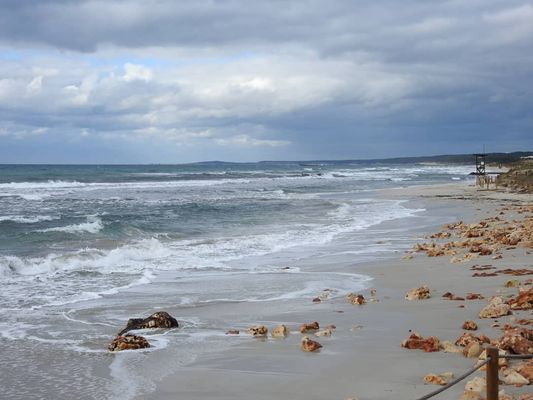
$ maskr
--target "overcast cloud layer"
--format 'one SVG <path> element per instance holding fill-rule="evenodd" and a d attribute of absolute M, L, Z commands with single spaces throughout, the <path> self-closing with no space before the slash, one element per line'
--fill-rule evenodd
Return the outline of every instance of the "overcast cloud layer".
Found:
<path fill-rule="evenodd" d="M 533 139 L 533 1 L 496 0 L 440 1 L 436 0 L 284 1 L 121 1 L 3 0 L 0 4 L 0 162 L 121 162 L 125 163 L 156 162 L 174 163 L 216 159 L 242 161 L 268 159 L 348 159 L 480 151 L 484 143 L 488 151 L 532 150 Z"/>

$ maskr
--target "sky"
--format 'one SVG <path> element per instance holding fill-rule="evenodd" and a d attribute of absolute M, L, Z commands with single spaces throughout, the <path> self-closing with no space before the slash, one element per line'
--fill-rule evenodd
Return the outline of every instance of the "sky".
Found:
<path fill-rule="evenodd" d="M 181 1 L 159 0 L 1 0 L 0 5 L 0 163 L 179 163 L 212 160 L 237 161 L 280 160 L 354 159 L 480 152 L 484 144 L 489 152 L 533 150 L 533 1 L 497 0 L 301 0 L 297 1 L 209 0 Z"/>

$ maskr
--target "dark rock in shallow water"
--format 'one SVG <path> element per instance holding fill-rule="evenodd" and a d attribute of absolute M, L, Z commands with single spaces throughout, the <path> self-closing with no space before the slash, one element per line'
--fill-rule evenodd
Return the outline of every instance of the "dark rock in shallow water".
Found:
<path fill-rule="evenodd" d="M 113 352 L 125 350 L 132 350 L 145 348 L 149 348 L 150 346 L 149 342 L 143 337 L 129 334 L 122 336 L 118 336 L 108 345 L 108 350 Z"/>
<path fill-rule="evenodd" d="M 131 330 L 151 328 L 174 328 L 179 326 L 178 321 L 166 312 L 162 311 L 161 312 L 157 312 L 145 319 L 139 318 L 128 319 L 127 325 L 118 335 L 120 336 L 127 332 Z"/>

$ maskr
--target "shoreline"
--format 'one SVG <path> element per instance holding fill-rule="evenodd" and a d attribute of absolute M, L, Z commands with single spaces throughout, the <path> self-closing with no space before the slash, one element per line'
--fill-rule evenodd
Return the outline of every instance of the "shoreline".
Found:
<path fill-rule="evenodd" d="M 441 294 L 450 291 L 462 296 L 469 292 L 481 292 L 489 296 L 498 293 L 516 293 L 516 288 L 505 289 L 502 284 L 510 277 L 472 278 L 470 267 L 477 262 L 484 262 L 499 266 L 522 268 L 529 263 L 523 249 L 504 251 L 504 258 L 498 261 L 485 256 L 460 265 L 450 263 L 449 257 L 429 258 L 420 254 L 412 260 L 401 260 L 401 255 L 390 259 L 354 265 L 354 272 L 372 276 L 371 287 L 376 288 L 378 301 L 361 306 L 350 305 L 342 298 L 319 304 L 310 312 L 285 312 L 271 317 L 271 321 L 257 320 L 271 328 L 278 323 L 287 323 L 293 332 L 286 340 L 268 338 L 262 341 L 249 337 L 221 353 L 205 356 L 159 382 L 153 396 L 164 399 L 184 395 L 189 399 L 236 399 L 253 397 L 257 399 L 280 397 L 296 399 L 376 399 L 393 397 L 411 398 L 429 393 L 437 387 L 424 384 L 423 376 L 431 372 L 439 374 L 448 371 L 457 375 L 472 367 L 473 361 L 456 354 L 410 351 L 400 347 L 400 342 L 408 337 L 410 329 L 420 332 L 425 337 L 434 335 L 443 340 L 454 341 L 461 333 L 461 326 L 464 320 L 477 320 L 481 329 L 476 334 L 483 333 L 492 338 L 496 335 L 496 329 L 490 327 L 490 320 L 478 321 L 477 313 L 486 303 L 486 299 L 463 302 L 465 308 L 458 308 L 458 302 L 441 299 Z M 508 193 L 488 193 L 466 185 L 462 182 L 449 185 L 435 185 L 382 191 L 384 196 L 398 196 L 414 202 L 431 202 L 432 207 L 458 207 L 453 201 L 461 201 L 470 220 L 478 220 L 494 214 L 501 202 L 522 202 L 524 197 Z M 295 330 L 299 323 L 308 322 L 319 320 L 322 326 L 334 324 L 338 327 L 330 338 L 317 338 L 324 345 L 319 354 L 305 354 L 300 351 L 298 345 L 302 335 Z M 406 290 L 428 284 L 434 294 L 431 299 L 410 303 L 404 299 Z M 439 398 L 459 398 L 465 385 L 459 384 L 443 393 Z M 365 297 L 370 298 L 369 288 L 361 292 Z"/>
<path fill-rule="evenodd" d="M 360 228 L 337 234 L 333 240 L 288 248 L 262 255 L 244 257 L 231 263 L 229 273 L 221 274 L 208 269 L 190 276 L 163 270 L 154 273 L 146 284 L 68 305 L 26 311 L 51 325 L 32 336 L 5 325 L 12 346 L 2 353 L 10 369 L 5 369 L 7 386 L 3 394 L 10 398 L 27 398 L 30 388 L 17 389 L 21 370 L 27 370 L 25 377 L 35 383 L 31 393 L 45 397 L 51 392 L 64 397 L 126 399 L 154 398 L 163 399 L 267 399 L 283 397 L 297 400 L 409 398 L 428 393 L 436 387 L 423 383 L 425 373 L 451 371 L 457 374 L 470 368 L 473 362 L 457 355 L 406 350 L 399 346 L 413 328 L 425 337 L 436 335 L 442 340 L 454 341 L 459 335 L 463 314 L 472 311 L 471 320 L 486 301 L 468 302 L 460 313 L 456 302 L 444 301 L 439 296 L 447 290 L 463 296 L 455 287 L 466 287 L 472 271 L 458 271 L 459 265 L 449 263 L 450 257 L 427 257 L 421 253 L 412 260 L 402 260 L 403 253 L 445 224 L 459 220 L 476 221 L 493 214 L 500 204 L 517 204 L 517 197 L 500 193 L 497 200 L 463 182 L 364 191 L 364 196 L 341 193 L 334 199 L 339 202 L 363 201 L 373 215 L 377 212 L 382 222 L 367 226 L 364 212 L 352 215 L 343 211 L 342 217 Z M 150 349 L 110 353 L 105 349 L 129 318 L 147 316 L 163 309 L 179 320 L 180 328 L 168 330 L 141 330 L 131 332 L 145 337 L 153 345 Z M 319 320 L 322 329 L 332 323 L 337 326 L 331 337 L 310 337 L 324 346 L 317 354 L 300 351 L 299 325 Z M 253 325 L 266 325 L 270 330 L 281 323 L 287 325 L 292 333 L 286 338 L 254 338 L 245 331 Z M 435 291 L 432 299 L 417 303 L 404 301 L 405 291 L 425 284 Z M 344 295 L 350 292 L 362 294 L 370 301 L 364 306 L 350 305 Z M 485 282 L 487 294 L 496 288 L 494 279 L 477 278 L 474 286 Z M 311 301 L 329 288 L 333 288 L 333 296 L 319 303 Z M 401 205 L 399 214 L 390 212 L 382 204 Z M 506 256 L 497 263 L 520 259 L 524 267 L 523 255 L 517 253 L 515 258 Z M 240 335 L 225 335 L 230 329 L 240 329 Z M 205 301 L 195 300 L 194 293 L 204 293 Z M 458 398 L 461 392 L 451 390 L 451 398 Z M 491 257 L 480 257 L 477 261 L 491 261 Z M 378 290 L 373 302 L 371 293 L 373 288 Z M 57 337 L 62 328 L 66 335 Z"/>
<path fill-rule="evenodd" d="M 418 331 L 425 337 L 434 335 L 444 340 L 454 341 L 461 333 L 462 321 L 470 319 L 478 321 L 477 313 L 486 303 L 486 299 L 464 302 L 466 308 L 458 308 L 457 302 L 442 299 L 440 295 L 448 290 L 463 296 L 467 292 L 482 292 L 489 296 L 497 292 L 514 293 L 517 289 L 504 289 L 503 284 L 509 277 L 483 278 L 472 278 L 469 267 L 480 261 L 508 267 L 524 267 L 528 262 L 523 250 L 506 251 L 503 260 L 493 260 L 487 256 L 459 265 L 450 263 L 449 257 L 430 258 L 420 254 L 414 260 L 401 260 L 401 256 L 354 265 L 354 272 L 372 276 L 371 288 L 376 288 L 378 302 L 353 307 L 342 298 L 320 304 L 310 312 L 283 313 L 270 319 L 269 328 L 281 322 L 288 323 L 293 332 L 287 340 L 267 338 L 266 343 L 250 337 L 222 353 L 201 358 L 158 383 L 153 396 L 164 399 L 184 395 L 190 399 L 235 399 L 253 397 L 258 399 L 280 397 L 299 399 L 377 399 L 394 397 L 411 398 L 429 393 L 437 387 L 424 384 L 423 378 L 425 374 L 452 371 L 457 375 L 472 367 L 473 361 L 458 355 L 439 352 L 430 354 L 419 351 L 409 351 L 400 347 L 400 342 L 408 337 L 410 329 Z M 386 196 L 394 195 L 415 202 L 431 202 L 430 208 L 450 207 L 459 209 L 475 221 L 493 214 L 501 202 L 523 201 L 512 193 L 488 193 L 469 186 L 454 183 L 450 185 L 438 185 L 386 191 Z M 314 320 L 320 321 L 321 325 L 334 324 L 338 327 L 330 338 L 317 338 L 324 346 L 319 354 L 303 354 L 298 347 L 301 334 L 294 331 L 298 324 Z M 404 299 L 406 290 L 428 284 L 433 293 L 432 299 L 410 303 Z M 464 384 L 459 384 L 439 396 L 443 399 L 458 399 L 463 391 Z M 493 338 L 496 334 L 495 328 L 490 327 L 491 320 L 482 320 L 479 332 Z M 361 292 L 368 299 L 370 287 Z"/>

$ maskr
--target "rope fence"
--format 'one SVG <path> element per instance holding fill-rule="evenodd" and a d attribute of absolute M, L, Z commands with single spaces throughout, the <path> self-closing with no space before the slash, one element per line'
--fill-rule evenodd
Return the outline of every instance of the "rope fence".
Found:
<path fill-rule="evenodd" d="M 440 388 L 424 396 L 417 399 L 418 400 L 426 400 L 448 389 L 452 386 L 458 383 L 475 372 L 490 361 L 490 358 L 485 359 L 481 364 L 476 366 L 457 378 L 448 383 L 447 385 Z"/>
<path fill-rule="evenodd" d="M 415 399 L 418 400 L 427 400 L 443 392 L 466 378 L 487 364 L 486 375 L 486 400 L 498 400 L 498 396 L 499 376 L 498 378 L 499 367 L 498 358 L 513 359 L 533 359 L 533 354 L 525 355 L 499 355 L 498 349 L 494 347 L 489 347 L 487 350 L 487 358 L 482 362 L 455 379 L 451 381 L 446 385 L 422 397 Z"/>

